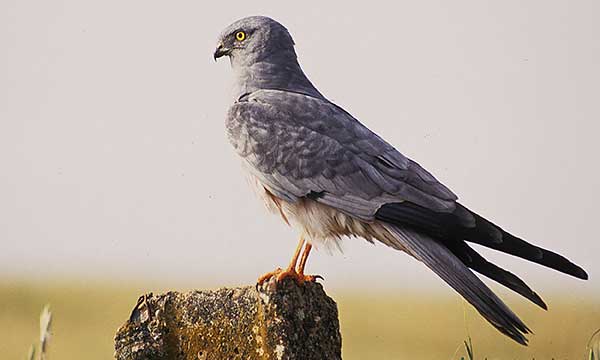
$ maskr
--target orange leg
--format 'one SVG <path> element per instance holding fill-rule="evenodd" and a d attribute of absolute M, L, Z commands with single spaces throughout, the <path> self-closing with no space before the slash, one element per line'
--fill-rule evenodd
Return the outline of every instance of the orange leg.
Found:
<path fill-rule="evenodd" d="M 301 251 L 305 242 L 304 237 L 300 237 L 300 240 L 295 251 L 290 263 L 286 271 L 293 271 L 296 267 Z"/>
<path fill-rule="evenodd" d="M 304 272 L 305 266 L 312 247 L 311 243 L 307 243 L 301 256 L 300 255 L 305 242 L 304 238 L 302 236 L 290 263 L 285 271 L 280 268 L 263 275 L 258 279 L 258 284 L 261 285 L 266 281 L 274 277 L 278 283 L 287 278 L 293 278 L 299 285 L 307 281 L 314 281 L 318 278 L 322 278 L 321 276 L 305 275 Z M 298 265 L 298 260 L 300 257 L 300 262 Z"/>
<path fill-rule="evenodd" d="M 309 243 L 307 243 L 302 254 L 298 268 L 298 272 L 300 275 L 304 275 L 304 271 L 308 257 L 313 246 Z"/>
<path fill-rule="evenodd" d="M 298 268 L 297 273 L 298 271 L 298 275 L 302 280 L 303 281 L 316 281 L 317 278 L 323 278 L 319 275 L 305 275 L 304 272 L 307 260 L 313 246 L 309 243 L 307 243 L 302 254 Z"/>
<path fill-rule="evenodd" d="M 281 280 L 286 277 L 292 276 L 292 273 L 295 273 L 295 268 L 303 246 L 305 241 L 303 236 L 301 237 L 290 263 L 284 272 L 280 267 L 275 270 L 267 273 L 263 275 L 258 278 L 258 284 L 262 284 L 266 281 L 275 276 L 277 276 L 277 281 Z"/>

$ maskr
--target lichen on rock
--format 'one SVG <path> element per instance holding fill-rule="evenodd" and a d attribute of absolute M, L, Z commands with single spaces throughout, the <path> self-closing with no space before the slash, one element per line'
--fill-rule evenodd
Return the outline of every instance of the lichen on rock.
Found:
<path fill-rule="evenodd" d="M 334 301 L 326 295 L 321 285 L 317 283 L 306 283 L 302 285 L 287 280 L 277 284 L 273 280 L 257 287 L 225 288 L 212 291 L 168 292 L 160 295 L 148 294 L 140 297 L 128 321 L 119 329 L 115 338 L 115 359 L 146 359 L 209 360 L 216 359 L 247 360 L 255 359 L 286 360 L 341 359 L 341 336 L 339 330 L 337 307 Z"/>

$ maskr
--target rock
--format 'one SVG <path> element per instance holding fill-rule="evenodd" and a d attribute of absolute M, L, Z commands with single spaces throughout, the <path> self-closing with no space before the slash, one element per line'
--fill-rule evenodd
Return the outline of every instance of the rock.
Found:
<path fill-rule="evenodd" d="M 302 360 L 341 359 L 341 343 L 337 307 L 334 301 L 325 294 L 321 284 L 311 282 L 299 285 L 289 279 L 277 284 L 272 280 L 259 287 L 251 286 L 230 289 L 226 288 L 213 291 L 169 292 L 159 295 L 148 294 L 140 297 L 129 319 L 118 331 L 115 338 L 115 358 L 121 360 L 128 359 L 177 359 L 202 360 L 221 359 Z"/>

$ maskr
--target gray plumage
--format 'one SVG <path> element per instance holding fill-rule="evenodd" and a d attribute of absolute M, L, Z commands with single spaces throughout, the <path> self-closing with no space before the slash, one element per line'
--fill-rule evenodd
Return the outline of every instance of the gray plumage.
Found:
<path fill-rule="evenodd" d="M 521 344 L 527 344 L 524 335 L 530 331 L 492 291 L 468 269 L 473 269 L 510 288 L 544 308 L 544 302 L 518 277 L 486 261 L 466 244 L 465 240 L 477 243 L 533 261 L 580 278 L 588 278 L 584 271 L 561 256 L 518 239 L 459 204 L 456 195 L 415 162 L 407 158 L 345 111 L 325 98 L 305 76 L 298 63 L 292 38 L 282 25 L 266 17 L 250 17 L 235 22 L 222 32 L 215 57 L 229 55 L 235 75 L 236 100 L 228 111 L 226 125 L 229 139 L 256 183 L 259 191 L 271 209 L 296 225 L 315 243 L 339 240 L 344 235 L 363 237 L 369 241 L 377 240 L 396 249 L 404 251 L 425 264 L 466 299 L 495 327 Z M 236 38 L 240 32 L 245 33 L 242 40 Z"/>
<path fill-rule="evenodd" d="M 241 99 L 230 108 L 226 124 L 231 142 L 242 157 L 251 164 L 256 176 L 277 196 L 288 201 L 295 201 L 312 193 L 317 194 L 317 201 L 334 207 L 350 215 L 366 221 L 372 221 L 377 210 L 387 202 L 408 201 L 434 210 L 449 212 L 454 210 L 456 196 L 417 164 L 404 156 L 341 109 L 326 100 L 282 90 L 257 90 Z"/>

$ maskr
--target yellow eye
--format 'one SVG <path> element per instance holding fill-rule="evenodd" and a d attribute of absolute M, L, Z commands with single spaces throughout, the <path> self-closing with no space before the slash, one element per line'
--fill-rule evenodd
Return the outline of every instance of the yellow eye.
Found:
<path fill-rule="evenodd" d="M 235 37 L 237 41 L 241 41 L 245 40 L 246 37 L 246 33 L 242 31 L 238 31 L 235 35 Z"/>

